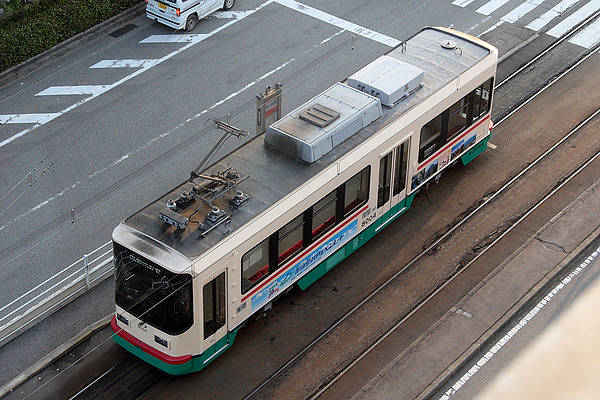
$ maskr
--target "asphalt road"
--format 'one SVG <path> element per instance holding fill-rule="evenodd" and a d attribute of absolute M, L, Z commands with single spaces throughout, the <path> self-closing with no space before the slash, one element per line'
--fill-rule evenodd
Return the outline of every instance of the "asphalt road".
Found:
<path fill-rule="evenodd" d="M 176 33 L 143 17 L 131 21 L 136 28 L 117 38 L 107 35 L 26 77 L 0 88 L 0 296 L 2 306 L 108 240 L 115 224 L 185 179 L 219 136 L 205 121 L 210 116 L 231 115 L 231 123 L 254 133 L 255 96 L 266 85 L 279 81 L 284 83 L 284 112 L 291 109 L 388 50 L 390 45 L 427 25 L 451 26 L 477 36 L 491 29 L 484 37 L 499 47 L 501 56 L 536 32 L 522 29 L 550 11 L 551 6 L 536 6 L 516 20 L 507 16 L 527 3 L 521 0 L 501 1 L 359 1 L 305 2 L 310 6 L 341 19 L 327 22 L 319 13 L 306 14 L 294 9 L 293 1 L 272 1 L 239 1 L 232 14 L 221 14 L 201 22 L 193 33 L 201 36 L 152 37 Z M 85 297 L 0 350 L 0 364 L 12 366 L 0 372 L 1 385 L 81 329 L 113 309 L 110 280 Z M 576 4 L 564 14 L 553 19 L 547 27 L 559 25 L 580 11 L 591 12 L 597 2 Z M 105 68 L 104 60 L 146 60 L 143 68 Z M 366 27 L 383 35 L 364 37 L 360 27 Z M 75 223 L 71 223 L 70 209 L 75 209 Z M 31 187 L 25 178 L 33 170 Z M 224 152 L 241 143 L 231 142 Z M 493 9 L 489 2 L 501 6 Z"/>

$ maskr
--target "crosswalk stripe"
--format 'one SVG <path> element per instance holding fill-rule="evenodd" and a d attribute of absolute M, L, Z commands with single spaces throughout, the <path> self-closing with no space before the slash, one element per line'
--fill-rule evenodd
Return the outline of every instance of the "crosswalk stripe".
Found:
<path fill-rule="evenodd" d="M 571 7 L 581 0 L 563 0 L 558 4 L 548 11 L 527 25 L 526 28 L 536 31 L 540 30 L 555 18 L 559 16 Z"/>
<path fill-rule="evenodd" d="M 152 35 L 140 41 L 139 43 L 194 43 L 199 42 L 211 36 L 210 34 L 173 34 L 169 35 Z"/>
<path fill-rule="evenodd" d="M 76 86 L 56 86 L 50 87 L 36 94 L 35 96 L 65 95 L 96 95 L 104 92 L 109 85 L 78 85 Z"/>
<path fill-rule="evenodd" d="M 155 59 L 122 59 L 118 60 L 117 59 L 113 60 L 103 60 L 89 67 L 90 68 L 141 68 L 152 64 L 158 61 Z"/>
<path fill-rule="evenodd" d="M 0 115 L 0 123 L 5 124 L 43 124 L 49 122 L 61 114 L 59 113 L 47 113 L 45 114 L 16 114 Z"/>
<path fill-rule="evenodd" d="M 490 1 L 482 6 L 478 9 L 477 8 L 476 12 L 484 15 L 489 15 L 508 2 L 510 0 L 490 0 Z"/>
<path fill-rule="evenodd" d="M 566 34 L 569 30 L 595 12 L 600 9 L 600 0 L 591 0 L 568 17 L 552 28 L 546 33 L 549 35 L 557 38 Z"/>
<path fill-rule="evenodd" d="M 529 0 L 522 4 L 505 15 L 501 19 L 506 22 L 513 23 L 521 18 L 541 4 L 547 0 Z"/>
<path fill-rule="evenodd" d="M 600 42 L 600 19 L 597 19 L 592 23 L 577 34 L 569 40 L 569 42 L 586 48 L 592 48 L 596 44 Z"/>
<path fill-rule="evenodd" d="M 454 5 L 459 6 L 464 8 L 465 7 L 472 3 L 472 2 L 476 0 L 456 0 L 451 3 Z"/>

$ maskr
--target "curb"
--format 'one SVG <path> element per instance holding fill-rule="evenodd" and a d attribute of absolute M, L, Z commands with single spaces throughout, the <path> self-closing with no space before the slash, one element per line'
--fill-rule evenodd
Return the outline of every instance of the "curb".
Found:
<path fill-rule="evenodd" d="M 78 333 L 78 334 L 61 345 L 20 374 L 14 378 L 5 385 L 0 388 L 0 398 L 4 397 L 23 383 L 55 361 L 76 346 L 89 337 L 105 327 L 110 323 L 113 313 L 92 324 Z"/>
<path fill-rule="evenodd" d="M 1 87 L 12 81 L 23 78 L 28 74 L 37 70 L 41 67 L 46 65 L 50 62 L 65 55 L 69 52 L 86 44 L 96 39 L 101 34 L 119 27 L 123 25 L 133 18 L 144 14 L 145 10 L 145 3 L 143 2 L 86 30 L 27 60 L 0 73 L 0 87 Z"/>
<path fill-rule="evenodd" d="M 587 236 L 577 247 L 539 281 L 517 302 L 508 310 L 501 317 L 495 324 L 482 334 L 480 338 L 469 346 L 468 348 L 433 381 L 416 396 L 414 400 L 424 400 L 429 399 L 451 380 L 454 375 L 470 362 L 474 355 L 481 351 L 505 326 L 513 317 L 519 313 L 520 309 L 541 293 L 546 285 L 561 275 L 571 262 L 582 254 L 581 253 L 600 237 L 600 227 L 597 227 L 594 231 Z M 570 205 L 550 220 L 552 221 L 570 207 L 577 199 Z M 545 224 L 541 229 L 547 228 Z M 512 254 L 509 258 L 513 258 Z"/>

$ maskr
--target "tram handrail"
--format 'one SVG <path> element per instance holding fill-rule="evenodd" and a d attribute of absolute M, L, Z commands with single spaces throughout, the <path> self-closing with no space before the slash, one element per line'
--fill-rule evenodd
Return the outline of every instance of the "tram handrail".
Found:
<path fill-rule="evenodd" d="M 101 282 L 113 273 L 113 260 L 112 249 L 110 248 L 111 242 L 107 242 L 68 266 L 0 308 L 0 347 L 24 332 L 32 326 Z"/>

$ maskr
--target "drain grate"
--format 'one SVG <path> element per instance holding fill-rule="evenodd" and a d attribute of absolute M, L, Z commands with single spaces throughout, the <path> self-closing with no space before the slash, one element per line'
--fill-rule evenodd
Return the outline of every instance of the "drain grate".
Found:
<path fill-rule="evenodd" d="M 119 37 L 127 33 L 136 28 L 137 28 L 137 25 L 130 23 L 120 28 L 109 34 L 111 36 L 115 38 Z"/>

